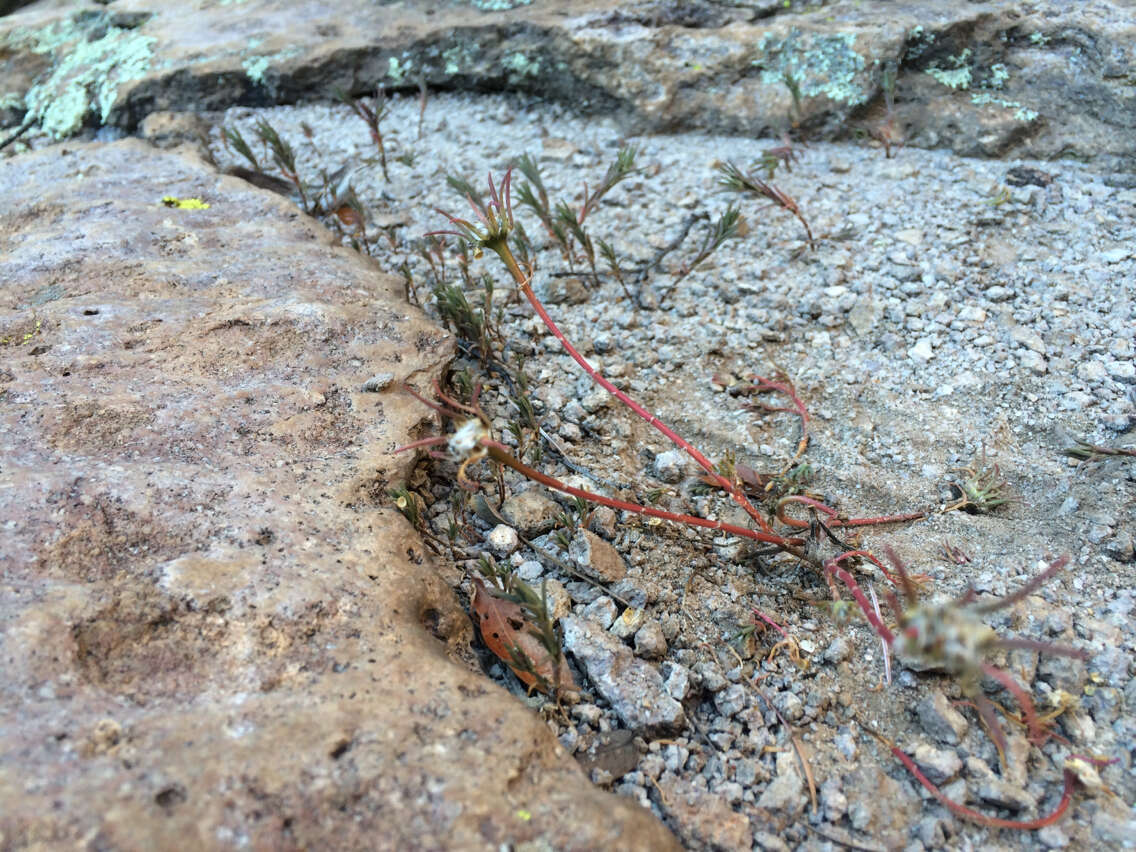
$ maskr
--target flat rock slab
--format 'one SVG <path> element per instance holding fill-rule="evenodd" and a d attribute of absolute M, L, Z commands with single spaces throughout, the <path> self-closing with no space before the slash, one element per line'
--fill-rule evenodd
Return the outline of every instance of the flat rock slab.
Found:
<path fill-rule="evenodd" d="M 470 848 L 533 841 L 562 848 L 670 848 L 675 841 L 648 812 L 593 787 L 538 718 L 468 665 L 471 624 L 401 515 L 384 506 L 385 493 L 412 461 L 391 451 L 419 433 L 424 409 L 370 377 L 428 385 L 452 355 L 452 340 L 402 301 L 401 283 L 337 242 L 287 201 L 226 176 L 189 154 L 159 152 L 132 140 L 106 145 L 68 145 L 14 158 L 0 165 L 0 255 L 5 257 L 0 309 L 0 714 L 0 847 L 319 848 Z"/>
<path fill-rule="evenodd" d="M 109 123 L 132 131 L 148 114 L 161 110 L 199 111 L 240 105 L 261 106 L 331 97 L 337 88 L 361 93 L 380 87 L 413 91 L 421 84 L 444 89 L 514 90 L 562 100 L 577 108 L 620 114 L 635 132 L 695 129 L 777 136 L 798 122 L 814 140 L 878 131 L 887 121 L 884 91 L 894 79 L 894 117 L 888 132 L 893 142 L 929 147 L 948 146 L 966 155 L 1111 155 L 1119 166 L 1132 163 L 1132 76 L 1136 71 L 1136 27 L 1128 1 L 1106 0 L 1088 4 L 1041 0 L 1024 9 L 1019 0 L 877 3 L 760 2 L 733 6 L 707 1 L 668 5 L 569 0 L 374 3 L 370 0 L 317 4 L 280 0 L 190 0 L 172 5 L 133 0 L 82 7 L 40 0 L 0 21 L 0 69 L 8 81 L 0 101 L 9 126 L 29 119 L 58 139 L 87 124 Z"/>

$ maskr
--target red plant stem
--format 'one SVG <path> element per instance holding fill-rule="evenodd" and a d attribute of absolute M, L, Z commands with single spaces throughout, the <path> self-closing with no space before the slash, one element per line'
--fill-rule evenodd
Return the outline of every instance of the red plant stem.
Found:
<path fill-rule="evenodd" d="M 895 515 L 848 519 L 838 517 L 839 513 L 834 509 L 813 498 L 802 495 L 789 495 L 779 501 L 776 508 L 776 518 L 782 523 L 793 528 L 804 529 L 809 528 L 809 522 L 788 517 L 785 513 L 785 505 L 791 503 L 799 503 L 815 509 L 827 515 L 832 519 L 828 525 L 838 527 L 854 527 L 920 520 L 927 517 L 927 513 L 922 511 Z"/>
<path fill-rule="evenodd" d="M 834 574 L 846 585 L 869 622 L 881 638 L 890 645 L 895 642 L 895 636 L 892 632 L 875 613 L 874 609 L 850 573 L 838 563 L 846 559 L 857 556 L 862 556 L 871 560 L 886 573 L 876 558 L 866 551 L 850 551 L 825 562 L 824 567 L 826 572 Z"/>
<path fill-rule="evenodd" d="M 744 509 L 766 534 L 775 535 L 771 526 L 750 502 L 736 483 L 721 475 L 710 461 L 697 449 L 654 415 L 604 377 L 582 356 L 559 328 L 532 290 L 529 277 L 525 276 L 506 244 L 499 254 L 532 307 L 549 330 L 590 378 L 632 410 L 636 414 L 671 440 L 674 444 L 685 452 L 722 488 L 727 491 L 735 502 Z"/>
<path fill-rule="evenodd" d="M 1059 820 L 1068 808 L 1072 798 L 1072 793 L 1076 779 L 1075 773 L 1068 769 L 1064 769 L 1064 788 L 1062 798 L 1052 813 L 1044 817 L 1027 821 L 1008 820 L 990 816 L 974 810 L 952 800 L 939 790 L 937 786 L 926 777 L 907 754 L 897 747 L 888 743 L 890 750 L 931 794 L 954 814 L 983 826 L 1023 830 L 1037 830 L 1053 824 Z"/>
<path fill-rule="evenodd" d="M 415 441 L 399 447 L 393 451 L 396 454 L 408 450 L 429 446 L 433 446 L 447 443 L 448 439 L 443 436 L 432 436 Z"/>
<path fill-rule="evenodd" d="M 769 625 L 776 629 L 785 639 L 790 639 L 786 631 L 774 621 L 757 608 L 752 608 L 753 613 Z"/>
<path fill-rule="evenodd" d="M 1029 693 L 1009 674 L 996 666 L 984 663 L 981 668 L 985 674 L 997 680 L 1014 696 L 1022 710 L 1025 722 L 1030 735 L 1028 740 L 1035 745 L 1041 745 L 1048 739 L 1048 735 L 1037 715 L 1035 705 Z"/>
<path fill-rule="evenodd" d="M 768 389 L 777 391 L 788 397 L 793 405 L 793 411 L 800 417 L 802 434 L 793 456 L 785 467 L 786 471 L 802 456 L 807 448 L 810 439 L 809 428 L 809 415 L 806 407 L 801 399 L 797 395 L 793 386 L 787 382 L 780 382 L 771 380 L 756 375 L 752 378 L 758 383 L 753 388 L 758 391 Z M 788 411 L 791 409 L 778 409 Z"/>
<path fill-rule="evenodd" d="M 490 458 L 551 489 L 616 509 L 682 524 L 707 528 L 750 539 L 775 544 L 786 552 L 803 559 L 805 555 L 801 547 L 804 543 L 800 538 L 786 538 L 773 533 L 760 532 L 747 528 L 685 514 L 674 513 L 604 496 L 568 485 L 523 463 L 507 452 L 503 446 L 494 442 L 483 441 L 482 445 L 487 449 Z"/>

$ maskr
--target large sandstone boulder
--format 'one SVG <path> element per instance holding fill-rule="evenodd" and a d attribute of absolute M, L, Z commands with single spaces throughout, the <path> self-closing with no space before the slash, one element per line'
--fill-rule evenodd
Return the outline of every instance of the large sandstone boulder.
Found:
<path fill-rule="evenodd" d="M 451 339 L 403 301 L 399 282 L 335 240 L 285 200 L 220 173 L 190 154 L 158 152 L 129 139 L 111 145 L 59 145 L 0 164 L 0 256 L 4 256 L 0 322 L 0 848 L 477 848 L 529 841 L 565 848 L 668 848 L 674 840 L 645 810 L 594 788 L 538 718 L 468 665 L 471 624 L 403 518 L 385 504 L 386 488 L 405 474 L 411 458 L 390 451 L 418 434 L 424 410 L 392 389 L 398 381 L 429 385 L 452 353 Z"/>
<path fill-rule="evenodd" d="M 909 0 L 877 3 L 762 0 L 751 4 L 636 2 L 611 3 L 606 0 L 412 0 L 395 4 L 358 0 L 321 4 L 268 0 L 155 2 L 128 0 L 82 8 L 41 0 L 0 21 L 0 69 L 8 81 L 0 101 L 10 124 L 27 118 L 58 137 L 74 133 L 86 123 L 110 123 L 132 131 L 149 113 L 285 103 L 330 96 L 339 87 L 363 93 L 378 86 L 415 92 L 420 84 L 452 89 L 525 91 L 624 116 L 632 130 L 665 131 L 688 129 L 777 135 L 798 121 L 811 138 L 844 138 L 876 131 L 885 120 L 885 78 L 895 77 L 894 136 L 913 145 L 951 148 L 966 155 L 1039 157 L 1109 155 L 1120 168 L 1132 166 L 1133 78 L 1136 73 L 1136 19 L 1127 0 L 1070 3 L 1065 0 Z"/>

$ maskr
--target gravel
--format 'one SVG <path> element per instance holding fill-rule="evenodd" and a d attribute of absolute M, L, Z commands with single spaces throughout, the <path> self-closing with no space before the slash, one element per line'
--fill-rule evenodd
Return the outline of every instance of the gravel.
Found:
<path fill-rule="evenodd" d="M 464 174 L 476 186 L 526 151 L 538 161 L 549 196 L 578 203 L 583 180 L 594 187 L 621 144 L 637 145 L 639 171 L 607 194 L 585 223 L 617 253 L 631 297 L 610 273 L 596 285 L 583 262 L 570 272 L 529 209 L 516 210 L 541 254 L 534 285 L 569 338 L 610 377 L 718 462 L 730 456 L 759 472 L 778 471 L 798 447 L 799 424 L 791 413 L 744 410 L 743 401 L 785 404 L 777 395 L 738 399 L 709 379 L 786 370 L 810 411 L 809 489 L 853 516 L 926 508 L 932 516 L 917 524 L 865 529 L 865 547 L 893 546 L 913 571 L 927 575 L 925 597 L 1010 593 L 1035 574 L 1040 559 L 1069 552 L 1071 566 L 1025 600 L 987 619 L 1003 634 L 1077 645 L 1090 651 L 1090 662 L 1017 651 L 997 663 L 1024 678 L 1041 705 L 1062 691 L 1075 699 L 1058 728 L 1083 751 L 1120 757 L 1136 730 L 1130 649 L 1136 646 L 1131 589 L 1136 586 L 1132 536 L 1136 475 L 1131 457 L 1066 458 L 1075 438 L 1103 446 L 1131 446 L 1136 417 L 1136 253 L 1136 189 L 1117 189 L 1092 163 L 968 160 L 946 152 L 902 148 L 892 160 L 867 145 L 811 143 L 772 181 L 796 199 L 819 239 L 809 251 L 800 224 L 782 210 L 720 192 L 714 167 L 727 159 L 751 167 L 774 141 L 711 135 L 631 136 L 608 117 L 579 118 L 555 106 L 494 96 L 432 95 L 418 140 L 418 99 L 393 96 L 384 124 L 391 181 L 373 167 L 367 129 L 339 105 L 230 110 L 221 120 L 250 137 L 262 117 L 293 143 L 305 175 L 354 163 L 353 186 L 370 213 L 407 223 L 371 246 L 381 266 L 412 274 L 418 299 L 431 313 L 430 263 L 408 244 L 445 225 L 434 208 L 469 214 L 444 175 Z M 615 789 L 654 808 L 691 848 L 794 848 L 811 842 L 802 820 L 855 844 L 918 848 L 1086 848 L 1132 837 L 1131 815 L 1109 797 L 1075 798 L 1071 817 L 1033 836 L 963 824 L 929 798 L 863 728 L 915 746 L 916 760 L 956 798 L 1005 818 L 1046 812 L 1060 791 L 1062 745 L 1028 746 L 1005 771 L 955 677 L 897 669 L 888 685 L 879 641 L 858 616 L 833 618 L 824 578 L 726 538 L 595 507 L 565 553 L 553 534 L 568 503 L 509 473 L 501 515 L 551 557 L 518 545 L 512 557 L 525 580 L 546 578 L 562 618 L 565 645 L 596 708 L 559 724 L 560 743 L 573 750 L 603 729 L 631 728 L 645 740 L 645 753 Z M 694 464 L 586 379 L 488 259 L 473 263 L 471 274 L 492 273 L 509 357 L 525 360 L 531 398 L 549 440 L 534 466 L 574 486 L 745 525 L 745 516 L 698 481 Z M 960 471 L 984 459 L 1009 481 L 1014 499 L 988 514 L 938 513 Z M 737 201 L 749 231 L 675 282 L 712 220 Z M 504 444 L 516 410 L 492 377 L 483 399 Z M 821 814 L 812 815 L 790 734 L 804 742 L 819 789 Z M 675 239 L 695 216 L 687 241 L 642 281 L 629 271 Z M 1033 166 L 1056 175 L 1048 186 L 1005 187 L 1011 166 Z M 1120 802 L 1136 798 L 1136 779 L 1118 763 L 1101 771 Z M 751 629 L 756 606 L 806 649 L 798 659 L 773 628 Z M 434 486 L 445 510 L 454 471 L 442 465 Z M 222 165 L 239 164 L 214 135 L 214 152 Z M 434 511 L 435 533 L 444 538 L 450 514 Z M 871 572 L 861 580 L 886 594 L 888 582 Z M 476 359 L 460 359 L 454 368 L 480 375 Z M 989 693 L 1016 712 L 1011 696 Z"/>

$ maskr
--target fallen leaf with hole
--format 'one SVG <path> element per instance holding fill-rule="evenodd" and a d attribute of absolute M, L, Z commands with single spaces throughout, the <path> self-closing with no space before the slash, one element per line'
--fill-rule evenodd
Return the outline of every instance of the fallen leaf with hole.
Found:
<path fill-rule="evenodd" d="M 522 608 L 518 603 L 494 596 L 480 579 L 473 579 L 474 591 L 472 605 L 483 640 L 488 648 L 500 659 L 531 689 L 535 689 L 548 694 L 553 683 L 558 683 L 558 693 L 579 692 L 578 687 L 562 654 L 558 664 L 543 644 L 536 628 L 526 621 Z M 522 664 L 527 659 L 529 666 Z"/>

